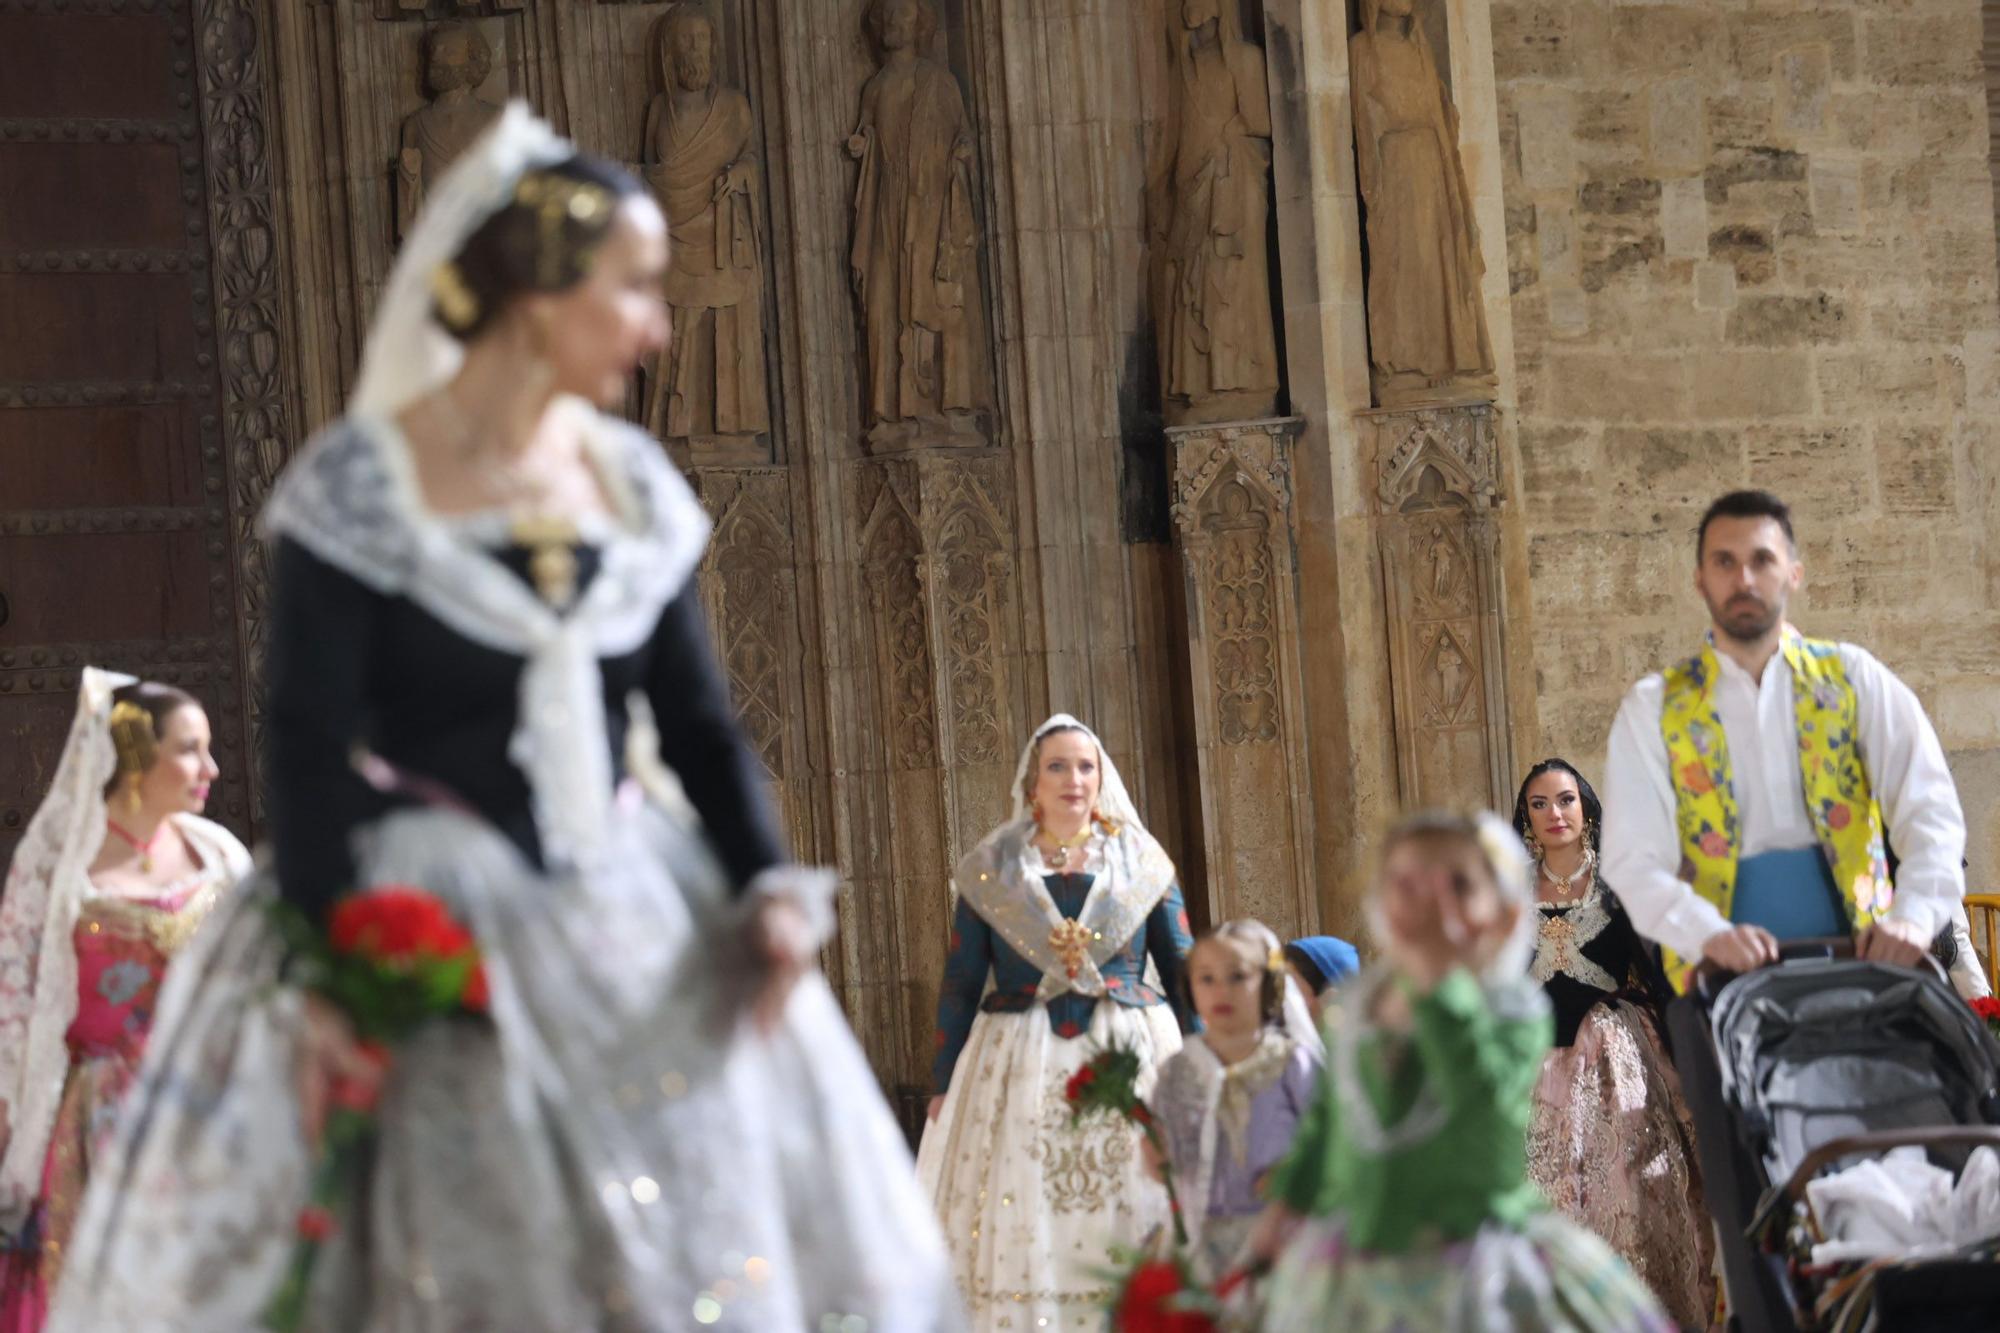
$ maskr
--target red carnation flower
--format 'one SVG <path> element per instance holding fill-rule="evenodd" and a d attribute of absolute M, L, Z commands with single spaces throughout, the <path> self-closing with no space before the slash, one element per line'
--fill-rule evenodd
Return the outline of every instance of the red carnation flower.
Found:
<path fill-rule="evenodd" d="M 1172 1261 L 1156 1260 L 1142 1265 L 1134 1271 L 1128 1281 L 1116 1315 L 1116 1328 L 1122 1333 L 1211 1333 L 1215 1326 L 1208 1316 L 1199 1312 L 1172 1309 L 1170 1303 L 1186 1289 L 1180 1270 Z"/>
<path fill-rule="evenodd" d="M 353 954 L 390 964 L 409 964 L 423 958 L 451 958 L 473 947 L 472 936 L 457 923 L 439 900 L 426 892 L 405 886 L 393 885 L 350 896 L 335 906 L 329 925 L 330 942 L 336 952 Z"/>
<path fill-rule="evenodd" d="M 323 1242 L 334 1233 L 336 1226 L 333 1214 L 326 1208 L 314 1205 L 310 1205 L 300 1210 L 296 1220 L 297 1233 L 304 1240 L 315 1243 Z"/>

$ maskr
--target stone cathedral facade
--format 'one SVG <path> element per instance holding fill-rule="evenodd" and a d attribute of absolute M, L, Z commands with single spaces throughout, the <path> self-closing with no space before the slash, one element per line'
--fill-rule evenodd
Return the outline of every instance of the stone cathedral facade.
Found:
<path fill-rule="evenodd" d="M 1520 770 L 1554 752 L 1595 774 L 1622 690 L 1696 638 L 1691 525 L 1714 493 L 1756 483 L 1795 503 L 1809 572 L 1803 626 L 1872 644 L 1931 707 L 1967 801 L 1976 889 L 2000 876 L 2000 425 L 2000 317 L 1981 6 L 1964 0 L 1887 7 L 1858 0 L 157 0 L 0 0 L 0 36 L 84 56 L 0 86 L 0 197 L 27 198 L 103 171 L 158 170 L 163 222 L 0 203 L 1 443 L 172 471 L 186 495 L 164 507 L 43 465 L 0 508 L 0 720 L 16 753 L 0 776 L 0 836 L 15 838 L 38 797 L 32 754 L 59 745 L 77 664 L 121 656 L 215 699 L 229 823 L 254 826 L 258 659 L 266 576 L 253 515 L 292 450 L 341 408 L 373 303 L 423 188 L 506 98 L 523 97 L 585 149 L 623 160 L 657 192 L 675 230 L 677 346 L 635 386 L 629 411 L 666 440 L 716 522 L 700 584 L 739 703 L 801 856 L 839 869 L 843 928 L 826 964 L 886 1085 L 922 1084 L 956 858 L 1005 813 L 1018 746 L 1049 711 L 1077 712 L 1111 745 L 1202 920 L 1255 914 L 1283 933 L 1355 933 L 1369 842 L 1396 809 L 1425 802 L 1509 805 Z M 193 590 L 121 620 L 55 604 L 30 574 L 134 558 L 172 561 Z M 80 293 L 152 302 L 183 336 L 166 363 L 113 367 Z"/>

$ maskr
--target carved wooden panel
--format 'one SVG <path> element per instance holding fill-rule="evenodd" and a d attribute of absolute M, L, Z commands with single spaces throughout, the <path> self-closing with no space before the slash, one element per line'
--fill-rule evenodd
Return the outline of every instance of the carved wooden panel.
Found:
<path fill-rule="evenodd" d="M 0 857 L 11 850 L 46 785 L 66 730 L 79 668 L 92 663 L 182 685 L 203 699 L 212 717 L 223 775 L 210 812 L 247 834 L 253 777 L 237 611 L 243 510 L 263 493 L 245 474 L 250 443 L 282 439 L 262 72 L 257 63 L 258 6 L 220 0 L 0 0 L 0 49 L 9 57 L 0 88 L 0 477 L 0 830 Z"/>
<path fill-rule="evenodd" d="M 1207 870 L 1208 919 L 1254 916 L 1287 938 L 1310 932 L 1317 920 L 1310 856 L 1312 818 L 1299 649 L 1290 449 L 1301 423 L 1289 420 L 1169 429 L 1175 476 L 1173 513 L 1186 586 L 1191 677 Z"/>
<path fill-rule="evenodd" d="M 1389 612 L 1391 677 L 1400 787 L 1404 805 L 1506 806 L 1512 789 L 1499 614 L 1498 532 L 1496 518 L 1498 465 L 1490 406 L 1478 405 L 1367 414 L 1362 420 L 1374 435 L 1385 596 Z"/>
<path fill-rule="evenodd" d="M 236 560 L 236 595 L 241 628 L 242 672 L 252 742 L 244 758 L 257 810 L 261 808 L 261 789 L 255 781 L 255 763 L 262 750 L 263 655 L 269 597 L 269 576 L 265 548 L 254 529 L 266 497 L 296 442 L 279 287 L 282 243 L 275 211 L 274 125 L 265 10 L 253 0 L 195 0 L 201 42 L 202 121 L 209 180 L 208 203 L 215 242 L 212 279 L 221 355 L 222 419 L 230 467 L 229 510 Z"/>

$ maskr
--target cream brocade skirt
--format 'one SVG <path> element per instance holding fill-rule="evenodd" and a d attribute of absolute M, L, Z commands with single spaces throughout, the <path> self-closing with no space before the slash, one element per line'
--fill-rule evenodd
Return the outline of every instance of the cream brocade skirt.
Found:
<path fill-rule="evenodd" d="M 1159 1064 L 1181 1047 L 1180 1031 L 1169 1005 L 1135 1008 L 1100 1000 L 1085 1036 L 1068 1039 L 1055 1036 L 1046 1008 L 1038 1003 L 1025 1012 L 978 1014 L 938 1117 L 926 1130 L 917 1160 L 920 1180 L 935 1202 L 973 1329 L 980 1333 L 1104 1330 L 1110 1287 L 1101 1275 L 1114 1247 L 1136 1249 L 1169 1218 L 1165 1191 L 1144 1172 L 1136 1127 L 1097 1115 L 1072 1128 L 1064 1091 L 1070 1076 L 1113 1041 L 1137 1049 L 1145 1062 L 1140 1095 L 1150 1095 Z"/>
<path fill-rule="evenodd" d="M 1553 1206 L 1606 1241 L 1653 1291 L 1670 1316 L 1687 1329 L 1705 1329 L 1712 1323 L 1715 1290 L 1713 1241 L 1695 1154 L 1693 1129 L 1674 1070 L 1649 1019 L 1637 1007 L 1613 999 L 1596 1005 L 1582 1021 L 1573 1044 L 1548 1053 L 1535 1091 L 1527 1139 L 1528 1173 Z"/>

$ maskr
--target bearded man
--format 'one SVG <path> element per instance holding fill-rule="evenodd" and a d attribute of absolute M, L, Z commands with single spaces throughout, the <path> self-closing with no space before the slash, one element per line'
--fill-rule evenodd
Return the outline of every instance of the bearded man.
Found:
<path fill-rule="evenodd" d="M 1669 978 L 1682 990 L 1699 959 L 1739 973 L 1775 960 L 1783 940 L 1853 934 L 1861 958 L 1912 966 L 1962 909 L 1965 829 L 1961 805 L 1937 735 L 1913 692 L 1874 656 L 1856 645 L 1807 638 L 1786 620 L 1787 603 L 1804 578 L 1788 506 L 1768 491 L 1738 491 L 1714 501 L 1699 526 L 1695 583 L 1713 621 L 1700 652 L 1635 684 L 1619 710 L 1609 742 L 1603 836 L 1605 882 L 1615 887 L 1638 931 L 1663 945 Z M 1902 856 L 1893 892 L 1886 853 L 1889 840 Z"/>

